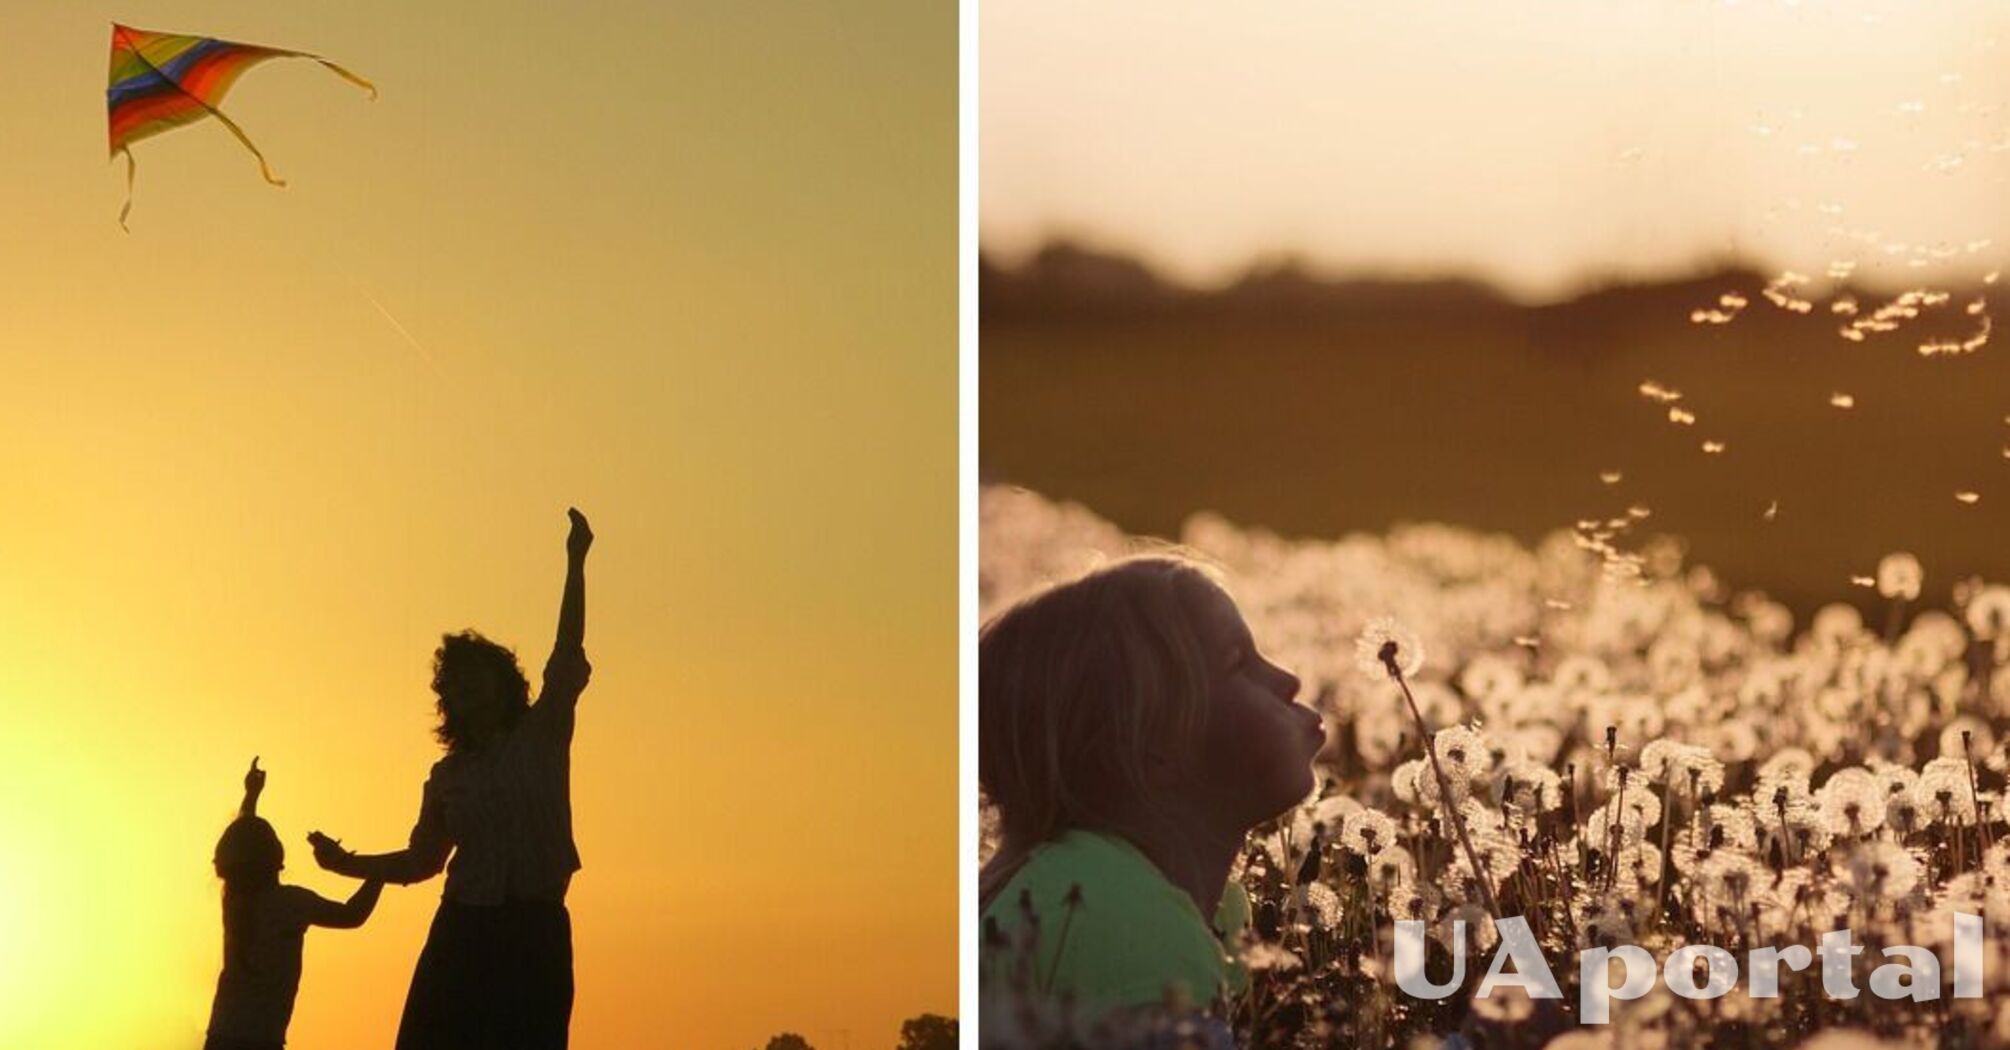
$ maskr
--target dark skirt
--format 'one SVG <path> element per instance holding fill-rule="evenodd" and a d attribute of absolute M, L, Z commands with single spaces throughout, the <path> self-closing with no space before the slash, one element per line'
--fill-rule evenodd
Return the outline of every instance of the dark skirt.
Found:
<path fill-rule="evenodd" d="M 397 1050 L 565 1050 L 574 992 L 570 918 L 562 902 L 514 901 L 496 906 L 473 906 L 442 900 L 413 975 L 396 1042 Z"/>
<path fill-rule="evenodd" d="M 278 1041 L 248 1040 L 212 1035 L 207 1035 L 203 1050 L 284 1050 L 283 1043 Z"/>

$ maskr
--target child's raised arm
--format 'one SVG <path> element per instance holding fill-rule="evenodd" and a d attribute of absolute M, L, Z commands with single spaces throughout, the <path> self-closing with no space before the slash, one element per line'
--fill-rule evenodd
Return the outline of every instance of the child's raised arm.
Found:
<path fill-rule="evenodd" d="M 266 782 L 266 772 L 258 768 L 258 757 L 255 756 L 243 780 L 244 794 L 239 813 L 240 817 L 251 817 L 256 815 L 257 804 Z"/>

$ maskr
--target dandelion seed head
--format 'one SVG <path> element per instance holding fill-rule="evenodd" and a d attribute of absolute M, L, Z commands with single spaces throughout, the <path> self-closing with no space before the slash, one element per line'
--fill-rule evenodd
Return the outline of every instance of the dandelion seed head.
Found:
<path fill-rule="evenodd" d="M 1888 554 L 1879 562 L 1876 575 L 1877 590 L 1883 597 L 1910 601 L 1919 598 L 1923 580 L 1923 569 L 1917 557 L 1909 552 L 1898 551 Z"/>
<path fill-rule="evenodd" d="M 1359 636 L 1356 643 L 1356 667 L 1371 677 L 1393 677 L 1399 673 L 1405 677 L 1412 677 L 1422 668 L 1424 657 L 1423 649 L 1415 634 L 1406 629 L 1394 618 L 1382 617 L 1371 621 Z"/>
<path fill-rule="evenodd" d="M 1860 899 L 1888 901 L 1902 898 L 1910 894 L 1918 883 L 1920 872 L 1919 864 L 1910 852 L 1896 844 L 1886 841 L 1864 843 L 1851 850 L 1838 873 L 1847 879 L 1851 892 Z"/>
<path fill-rule="evenodd" d="M 1347 817 L 1340 834 L 1340 844 L 1347 849 L 1371 860 L 1384 851 L 1396 847 L 1398 842 L 1397 828 L 1393 819 L 1378 809 L 1364 808 Z"/>
<path fill-rule="evenodd" d="M 1858 766 L 1836 772 L 1817 794 L 1818 804 L 1830 834 L 1837 836 L 1863 836 L 1880 828 L 1884 822 L 1885 796 L 1874 774 Z"/>
<path fill-rule="evenodd" d="M 1968 602 L 1964 610 L 1964 617 L 1969 629 L 1979 640 L 1992 641 L 2005 635 L 2010 629 L 2010 586 L 1992 584 L 1979 589 Z"/>

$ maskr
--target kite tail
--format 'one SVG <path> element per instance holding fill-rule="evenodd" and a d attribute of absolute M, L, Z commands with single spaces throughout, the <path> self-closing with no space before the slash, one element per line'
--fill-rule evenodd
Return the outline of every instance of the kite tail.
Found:
<path fill-rule="evenodd" d="M 208 110 L 258 159 L 264 179 L 270 184 L 281 187 L 286 186 L 286 182 L 273 172 L 263 154 L 251 141 L 243 130 L 232 120 L 218 109 L 212 107 Z"/>
<path fill-rule="evenodd" d="M 370 99 L 374 102 L 379 96 L 378 89 L 369 81 L 337 64 L 317 56 L 309 55 L 313 59 L 344 79 L 362 88 L 367 91 Z"/>
<path fill-rule="evenodd" d="M 130 232 L 126 221 L 132 205 L 133 189 L 136 167 L 136 162 L 129 149 L 122 148 L 120 152 L 124 153 L 128 162 L 127 197 L 117 219 L 121 227 L 126 233 Z"/>

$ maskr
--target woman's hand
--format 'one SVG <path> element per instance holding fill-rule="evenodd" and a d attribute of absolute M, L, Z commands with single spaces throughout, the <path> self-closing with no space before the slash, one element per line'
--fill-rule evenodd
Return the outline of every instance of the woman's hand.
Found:
<path fill-rule="evenodd" d="M 341 846 L 338 841 L 318 831 L 308 834 L 308 840 L 313 850 L 313 855 L 317 864 L 324 869 L 337 874 L 347 874 L 350 862 L 355 855 Z"/>
<path fill-rule="evenodd" d="M 585 516 L 575 508 L 568 508 L 568 515 L 571 525 L 566 543 L 568 556 L 575 561 L 583 560 L 593 541 L 593 534 Z"/>

